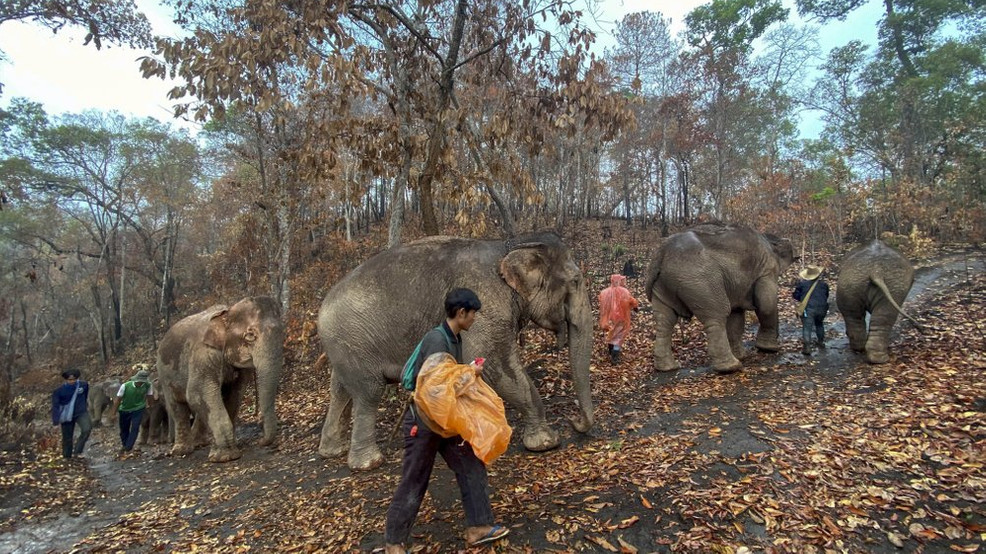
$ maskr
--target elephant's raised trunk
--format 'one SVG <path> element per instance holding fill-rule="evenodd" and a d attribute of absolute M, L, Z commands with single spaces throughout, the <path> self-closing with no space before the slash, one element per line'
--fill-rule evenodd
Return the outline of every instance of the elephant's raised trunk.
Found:
<path fill-rule="evenodd" d="M 259 444 L 268 445 L 275 441 L 277 433 L 277 418 L 275 408 L 275 399 L 283 367 L 283 332 L 279 326 L 270 330 L 266 336 L 267 342 L 254 352 L 254 363 L 256 370 L 256 379 L 259 407 L 262 416 L 263 438 Z"/>
<path fill-rule="evenodd" d="M 594 423 L 589 366 L 592 352 L 593 330 L 593 319 L 586 290 L 584 285 L 580 285 L 578 290 L 569 295 L 568 316 L 568 335 L 570 360 L 575 391 L 580 413 L 579 417 L 569 419 L 576 430 L 583 433 L 588 431 Z"/>

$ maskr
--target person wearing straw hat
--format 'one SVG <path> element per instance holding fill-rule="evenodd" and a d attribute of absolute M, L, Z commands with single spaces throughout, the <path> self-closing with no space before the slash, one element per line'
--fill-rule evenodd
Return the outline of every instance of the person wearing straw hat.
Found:
<path fill-rule="evenodd" d="M 119 388 L 114 404 L 114 411 L 119 413 L 119 424 L 122 447 L 121 454 L 132 451 L 139 433 L 140 425 L 147 403 L 147 397 L 158 398 L 150 380 L 150 375 L 147 364 L 137 364 L 132 368 L 137 370 L 136 374 Z"/>
<path fill-rule="evenodd" d="M 828 311 L 829 286 L 821 277 L 824 271 L 821 267 L 810 265 L 799 271 L 800 280 L 793 291 L 793 298 L 798 301 L 797 310 L 802 323 L 803 354 L 807 356 L 811 354 L 812 332 L 816 337 L 816 344 L 821 349 L 825 349 L 825 342 L 824 319 Z"/>

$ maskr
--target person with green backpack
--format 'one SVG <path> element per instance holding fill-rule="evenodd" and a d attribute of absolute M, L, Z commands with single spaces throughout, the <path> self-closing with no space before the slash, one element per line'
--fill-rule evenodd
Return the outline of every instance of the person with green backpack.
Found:
<path fill-rule="evenodd" d="M 432 431 L 420 417 L 412 400 L 403 416 L 404 450 L 401 479 L 387 513 L 385 532 L 385 554 L 403 554 L 411 534 L 411 529 L 427 489 L 436 454 L 441 454 L 449 467 L 455 474 L 460 489 L 467 522 L 465 537 L 468 546 L 476 546 L 496 541 L 508 534 L 509 529 L 495 524 L 489 496 L 487 471 L 485 465 L 475 454 L 470 444 L 458 436 L 446 438 Z M 469 289 L 457 288 L 447 293 L 444 303 L 447 318 L 442 324 L 430 330 L 418 344 L 402 371 L 401 382 L 405 389 L 413 390 L 424 360 L 434 353 L 445 352 L 452 355 L 460 365 L 463 361 L 461 332 L 470 329 L 482 305 L 476 293 Z"/>
<path fill-rule="evenodd" d="M 147 397 L 158 398 L 150 380 L 150 373 L 146 368 L 146 364 L 137 364 L 134 368 L 139 370 L 131 379 L 121 385 L 114 402 L 114 412 L 118 412 L 120 433 L 122 446 L 121 454 L 132 451 L 138 436 L 142 418 L 147 405 Z"/>
<path fill-rule="evenodd" d="M 821 267 L 809 265 L 798 274 L 801 279 L 795 288 L 792 295 L 794 299 L 798 301 L 797 310 L 802 322 L 803 355 L 809 356 L 811 352 L 812 334 L 816 335 L 817 345 L 820 349 L 825 349 L 825 340 L 824 319 L 828 311 L 829 286 L 821 278 L 824 271 Z"/>

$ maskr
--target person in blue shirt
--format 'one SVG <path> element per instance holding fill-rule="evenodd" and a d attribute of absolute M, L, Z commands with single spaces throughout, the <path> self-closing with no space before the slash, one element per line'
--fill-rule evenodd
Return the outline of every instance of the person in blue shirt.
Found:
<path fill-rule="evenodd" d="M 802 322 L 803 347 L 802 352 L 806 357 L 811 354 L 812 333 L 816 334 L 817 346 L 821 349 L 825 348 L 825 340 L 824 319 L 828 311 L 829 286 L 821 278 L 824 271 L 821 267 L 809 265 L 799 273 L 800 280 L 794 290 L 792 295 L 794 299 L 800 303 L 806 295 L 810 295 L 803 311 L 798 314 Z"/>
<path fill-rule="evenodd" d="M 81 373 L 79 369 L 68 369 L 61 373 L 64 383 L 54 390 L 52 397 L 52 416 L 53 426 L 61 425 L 62 439 L 62 454 L 65 459 L 71 459 L 73 454 L 77 457 L 81 456 L 91 432 L 92 426 L 87 407 L 89 384 L 80 379 Z M 80 432 L 73 449 L 73 437 L 77 424 Z M 67 412 L 63 419 L 62 412 Z"/>

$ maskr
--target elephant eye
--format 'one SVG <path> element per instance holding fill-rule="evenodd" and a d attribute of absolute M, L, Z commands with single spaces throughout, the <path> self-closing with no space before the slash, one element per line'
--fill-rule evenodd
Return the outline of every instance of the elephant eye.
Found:
<path fill-rule="evenodd" d="M 253 330 L 248 330 L 245 334 L 244 336 L 244 340 L 248 342 L 253 342 L 257 339 L 257 335 Z"/>

